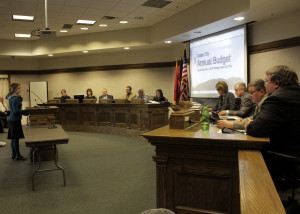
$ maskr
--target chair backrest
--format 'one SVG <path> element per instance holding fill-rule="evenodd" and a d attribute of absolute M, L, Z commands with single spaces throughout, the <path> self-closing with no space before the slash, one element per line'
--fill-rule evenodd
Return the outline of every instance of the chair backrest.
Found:
<path fill-rule="evenodd" d="M 82 103 L 86 103 L 84 104 L 91 103 L 96 103 L 96 100 L 98 99 L 83 99 Z"/>
<path fill-rule="evenodd" d="M 142 212 L 141 214 L 176 214 L 170 210 L 163 208 L 159 208 L 157 209 L 153 209 L 147 210 Z"/>
<path fill-rule="evenodd" d="M 78 99 L 66 99 L 66 103 L 70 104 L 74 104 L 75 102 L 75 104 L 80 102 L 79 101 Z"/>
<path fill-rule="evenodd" d="M 131 100 L 131 104 L 145 104 L 145 100 L 141 98 L 132 98 Z"/>
<path fill-rule="evenodd" d="M 115 99 L 115 103 L 120 104 L 126 103 L 126 100 L 124 99 Z"/>
<path fill-rule="evenodd" d="M 60 104 L 61 102 L 61 100 L 59 99 L 49 99 L 47 103 L 50 104 Z"/>
<path fill-rule="evenodd" d="M 113 100 L 111 99 L 99 99 L 99 103 L 112 103 Z"/>

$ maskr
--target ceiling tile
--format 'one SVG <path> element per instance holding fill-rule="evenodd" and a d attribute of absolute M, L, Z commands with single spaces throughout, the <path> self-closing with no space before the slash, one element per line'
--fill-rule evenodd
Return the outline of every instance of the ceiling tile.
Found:
<path fill-rule="evenodd" d="M 162 9 L 149 7 L 141 6 L 134 11 L 135 13 L 144 14 L 151 14 L 158 11 L 159 10 L 160 10 Z"/>
<path fill-rule="evenodd" d="M 119 3 L 121 4 L 134 5 L 140 6 L 146 2 L 148 0 L 121 0 Z"/>
<path fill-rule="evenodd" d="M 66 1 L 67 0 L 49 0 L 47 1 L 48 5 L 64 5 Z M 44 5 L 45 4 L 45 0 L 39 0 L 38 3 Z"/>
<path fill-rule="evenodd" d="M 116 4 L 116 2 L 110 1 L 106 2 L 106 1 L 101 2 L 103 1 L 95 1 L 91 3 L 89 7 L 92 8 L 96 9 L 94 8 L 96 8 L 104 10 L 109 10 L 115 6 Z"/>
<path fill-rule="evenodd" d="M 86 7 L 90 5 L 93 0 L 66 0 L 66 1 L 65 5 L 69 6 L 73 6 Z"/>
<path fill-rule="evenodd" d="M 118 4 L 112 8 L 112 10 L 121 11 L 127 12 L 131 12 L 137 9 L 139 6 L 136 6 L 124 4 Z"/>

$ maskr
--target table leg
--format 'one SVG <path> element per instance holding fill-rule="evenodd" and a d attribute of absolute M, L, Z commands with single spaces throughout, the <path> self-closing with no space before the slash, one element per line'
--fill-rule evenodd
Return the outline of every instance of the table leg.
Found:
<path fill-rule="evenodd" d="M 58 162 L 58 151 L 56 145 L 54 145 L 55 160 L 55 164 L 61 171 L 62 169 L 63 175 L 64 186 L 66 186 L 65 172 L 63 168 L 62 167 L 58 165 L 57 160 Z"/>
<path fill-rule="evenodd" d="M 35 188 L 34 177 L 37 172 L 43 172 L 48 171 L 61 170 L 63 173 L 63 178 L 64 186 L 66 186 L 66 181 L 65 172 L 63 168 L 58 164 L 58 150 L 56 145 L 53 145 L 54 153 L 54 161 L 57 168 L 47 169 L 40 170 L 41 166 L 41 159 L 39 149 L 41 147 L 37 147 L 35 150 L 35 152 L 37 152 L 39 166 L 33 171 L 32 176 L 32 189 L 34 192 Z"/>
<path fill-rule="evenodd" d="M 37 151 L 38 157 L 38 162 L 39 164 L 37 168 L 33 171 L 32 178 L 32 191 L 36 190 L 35 189 L 34 179 L 35 173 L 37 173 L 39 170 L 41 166 L 41 164 L 39 150 L 37 147 L 35 150 L 36 153 Z"/>

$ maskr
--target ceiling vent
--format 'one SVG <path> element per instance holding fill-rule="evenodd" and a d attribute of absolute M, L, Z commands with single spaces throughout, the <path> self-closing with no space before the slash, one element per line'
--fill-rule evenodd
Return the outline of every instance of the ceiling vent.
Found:
<path fill-rule="evenodd" d="M 145 2 L 142 6 L 152 7 L 157 8 L 162 8 L 166 6 L 167 5 L 173 1 L 158 0 L 149 0 Z"/>
<path fill-rule="evenodd" d="M 104 16 L 103 15 L 102 20 L 111 20 L 116 19 L 116 17 L 110 16 Z"/>
<path fill-rule="evenodd" d="M 73 24 L 64 24 L 62 28 L 65 29 L 71 29 L 73 26 Z"/>

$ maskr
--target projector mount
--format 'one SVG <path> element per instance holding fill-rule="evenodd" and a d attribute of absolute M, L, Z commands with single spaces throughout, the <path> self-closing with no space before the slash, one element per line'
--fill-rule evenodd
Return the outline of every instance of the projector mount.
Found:
<path fill-rule="evenodd" d="M 40 39 L 48 38 L 52 38 L 56 37 L 56 31 L 54 30 L 50 30 L 48 26 L 48 18 L 47 14 L 48 16 L 47 9 L 47 0 L 45 0 L 45 22 L 46 26 L 44 30 L 40 28 L 34 29 L 31 33 L 32 36 L 35 36 L 39 38 Z"/>

